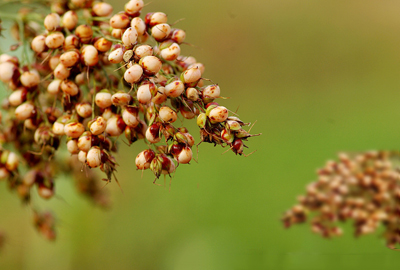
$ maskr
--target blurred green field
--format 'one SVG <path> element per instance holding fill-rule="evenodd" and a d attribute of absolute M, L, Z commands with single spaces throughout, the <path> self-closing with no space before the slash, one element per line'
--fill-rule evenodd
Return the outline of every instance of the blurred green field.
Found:
<path fill-rule="evenodd" d="M 238 113 L 243 120 L 257 122 L 252 131 L 263 135 L 250 140 L 247 145 L 256 152 L 248 157 L 239 157 L 230 152 L 220 156 L 226 150 L 206 144 L 200 146 L 199 163 L 179 167 L 170 190 L 152 184 L 153 177 L 150 172 L 141 173 L 133 169 L 135 155 L 146 147 L 141 141 L 130 147 L 121 144 L 119 178 L 124 195 L 115 183 L 107 186 L 112 196 L 113 206 L 108 212 L 97 208 L 75 193 L 71 179 L 58 179 L 56 188 L 60 197 L 38 204 L 45 209 L 50 208 L 56 213 L 59 221 L 57 242 L 50 243 L 41 238 L 31 225 L 31 214 L 7 188 L 5 183 L 0 183 L 0 229 L 7 232 L 8 241 L 0 256 L 0 269 L 139 269 L 181 270 L 298 269 L 391 269 L 400 264 L 400 254 L 386 248 L 379 234 L 354 239 L 350 225 L 345 226 L 345 236 L 332 240 L 326 240 L 312 234 L 308 226 L 297 226 L 285 231 L 279 220 L 282 213 L 294 203 L 297 195 L 304 192 L 304 186 L 315 178 L 315 169 L 342 150 L 361 151 L 373 149 L 398 149 L 399 142 L 400 58 L 400 2 L 392 0 L 372 1 L 262 0 L 234 1 L 153 0 L 143 12 L 162 11 L 168 14 L 170 22 L 184 18 L 177 26 L 187 31 L 187 41 L 196 46 L 183 46 L 182 54 L 194 56 L 207 67 L 204 75 L 220 85 L 223 95 L 232 97 L 222 103 Z M 186 122 L 190 131 L 198 138 L 196 125 Z M 124 1 L 115 1 L 115 10 L 122 9 Z"/>

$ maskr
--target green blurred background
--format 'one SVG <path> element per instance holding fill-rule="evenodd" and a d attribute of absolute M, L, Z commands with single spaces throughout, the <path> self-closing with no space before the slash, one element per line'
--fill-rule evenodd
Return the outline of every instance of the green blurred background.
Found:
<path fill-rule="evenodd" d="M 196 46 L 182 46 L 182 54 L 194 56 L 206 66 L 205 76 L 220 84 L 223 95 L 232 97 L 222 103 L 234 111 L 239 106 L 238 113 L 243 120 L 257 122 L 252 131 L 263 135 L 250 140 L 247 146 L 258 151 L 248 157 L 239 157 L 230 152 L 220 156 L 226 150 L 207 144 L 200 145 L 199 163 L 179 167 L 170 190 L 152 184 L 153 176 L 149 171 L 142 174 L 134 169 L 134 157 L 145 147 L 142 141 L 130 147 L 122 146 L 118 159 L 120 166 L 118 176 L 124 193 L 114 184 L 106 186 L 112 197 L 113 207 L 105 212 L 76 194 L 71 179 L 57 180 L 57 192 L 61 198 L 39 203 L 45 209 L 50 208 L 55 212 L 59 221 L 57 242 L 49 243 L 37 234 L 31 224 L 31 212 L 1 183 L 0 229 L 7 232 L 7 243 L 0 255 L 0 269 L 163 269 L 168 270 L 229 269 L 392 269 L 400 264 L 400 253 L 387 249 L 378 233 L 357 239 L 352 236 L 351 226 L 346 225 L 344 237 L 327 240 L 311 233 L 308 225 L 284 229 L 279 220 L 283 212 L 295 203 L 296 196 L 304 192 L 304 186 L 315 178 L 315 170 L 340 151 L 361 151 L 373 149 L 398 149 L 399 142 L 400 56 L 400 2 L 393 0 L 370 1 L 294 0 L 201 1 L 187 0 L 152 0 L 143 12 L 162 11 L 168 14 L 170 22 L 184 18 L 177 26 L 187 31 L 187 41 Z M 124 1 L 113 1 L 116 11 L 122 9 Z M 193 123 L 185 123 L 197 137 L 197 129 Z"/>

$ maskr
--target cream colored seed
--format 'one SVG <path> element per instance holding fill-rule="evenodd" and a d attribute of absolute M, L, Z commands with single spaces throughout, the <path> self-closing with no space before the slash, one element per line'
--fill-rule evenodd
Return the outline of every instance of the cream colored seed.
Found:
<path fill-rule="evenodd" d="M 110 26 L 117 29 L 125 29 L 129 26 L 130 22 L 130 21 L 129 17 L 125 14 L 117 14 L 112 17 L 111 16 L 110 22 Z"/>
<path fill-rule="evenodd" d="M 55 123 L 54 121 L 52 128 L 52 132 L 57 135 L 60 135 L 61 136 L 65 134 L 64 129 L 65 128 L 64 124 L 56 121 Z"/>
<path fill-rule="evenodd" d="M 20 105 L 21 104 L 25 101 L 23 97 L 24 93 L 26 90 L 22 89 L 18 89 L 14 91 L 13 91 L 8 98 L 10 105 L 15 106 L 15 107 Z M 26 95 L 26 92 L 25 93 Z"/>
<path fill-rule="evenodd" d="M 63 45 L 64 51 L 73 50 L 71 49 L 76 49 L 79 45 L 79 38 L 75 35 L 70 35 L 66 37 Z"/>
<path fill-rule="evenodd" d="M 66 28 L 71 31 L 72 30 L 77 26 L 78 22 L 78 17 L 75 11 L 69 10 L 64 14 L 62 19 L 63 25 Z"/>
<path fill-rule="evenodd" d="M 220 97 L 220 87 L 217 85 L 208 85 L 203 91 L 203 96 L 207 98 L 211 98 L 214 99 Z"/>
<path fill-rule="evenodd" d="M 46 47 L 45 41 L 46 37 L 42 35 L 38 35 L 32 40 L 31 45 L 32 50 L 37 53 L 41 53 L 46 50 L 47 46 Z"/>
<path fill-rule="evenodd" d="M 62 91 L 66 94 L 71 95 L 69 96 L 74 96 L 78 94 L 79 92 L 79 88 L 73 81 L 67 80 L 63 80 L 61 83 L 60 87 Z"/>
<path fill-rule="evenodd" d="M 101 165 L 101 150 L 97 147 L 92 147 L 88 152 L 86 157 L 86 161 L 89 166 L 89 167 L 93 168 L 97 167 Z"/>
<path fill-rule="evenodd" d="M 110 136 L 114 136 L 116 137 L 122 134 L 123 130 L 122 130 L 118 127 L 118 123 L 119 117 L 115 116 L 112 116 L 107 122 L 106 133 L 110 135 Z"/>
<path fill-rule="evenodd" d="M 127 110 L 123 110 L 122 115 L 123 120 L 127 126 L 132 127 L 132 128 L 136 127 L 139 123 L 137 116 L 131 113 Z"/>
<path fill-rule="evenodd" d="M 186 32 L 183 30 L 179 29 L 175 29 L 172 33 L 172 35 L 171 39 L 178 43 L 179 44 L 183 43 L 186 37 Z"/>
<path fill-rule="evenodd" d="M 149 150 L 145 150 L 141 152 L 136 156 L 135 162 L 137 169 L 142 170 L 144 170 L 150 168 L 150 161 L 147 161 L 145 155 L 145 151 L 147 151 Z"/>
<path fill-rule="evenodd" d="M 151 143 L 157 143 L 161 141 L 161 136 L 155 137 L 153 135 L 151 131 L 150 132 L 151 128 L 152 127 L 148 127 L 148 129 L 146 131 L 145 135 L 147 140 Z"/>
<path fill-rule="evenodd" d="M 13 63 L 9 62 L 5 62 L 0 64 L 0 80 L 6 83 L 10 82 L 12 78 L 14 73 L 17 69 L 17 68 Z"/>
<path fill-rule="evenodd" d="M 64 80 L 68 78 L 70 74 L 70 71 L 65 66 L 60 63 L 61 64 L 58 64 L 56 68 L 55 68 L 53 73 L 54 73 L 55 78 L 59 79 L 60 80 Z"/>
<path fill-rule="evenodd" d="M 33 116 L 33 115 L 35 108 L 33 104 L 28 102 L 25 102 L 17 107 L 15 111 L 15 115 L 18 120 L 23 121 Z"/>
<path fill-rule="evenodd" d="M 201 77 L 201 72 L 197 67 L 193 67 L 186 70 L 183 74 L 183 78 L 185 83 L 193 83 L 199 81 Z"/>
<path fill-rule="evenodd" d="M 40 77 L 37 71 L 36 70 L 32 70 L 22 73 L 22 74 L 20 78 L 22 85 L 29 88 L 34 87 L 38 85 L 40 81 Z"/>
<path fill-rule="evenodd" d="M 102 17 L 106 17 L 110 15 L 113 11 L 113 7 L 110 4 L 106 3 L 102 3 L 102 2 L 94 5 L 92 9 L 95 15 Z"/>
<path fill-rule="evenodd" d="M 95 102 L 98 107 L 103 108 L 103 109 L 111 106 L 112 104 L 111 97 L 112 97 L 111 93 L 105 92 L 100 92 L 96 94 L 95 98 Z"/>
<path fill-rule="evenodd" d="M 54 32 L 46 37 L 45 42 L 46 46 L 50 48 L 50 49 L 54 49 L 58 48 L 62 46 L 64 42 L 64 35 L 60 32 Z"/>
<path fill-rule="evenodd" d="M 217 107 L 211 110 L 208 117 L 213 121 L 216 122 L 224 122 L 228 117 L 228 112 L 227 108 L 226 108 L 222 106 L 217 106 Z"/>
<path fill-rule="evenodd" d="M 75 138 L 79 138 L 83 133 L 85 130 L 84 125 L 78 122 L 72 122 L 65 125 L 64 130 L 65 134 L 69 137 Z"/>
<path fill-rule="evenodd" d="M 70 51 L 63 53 L 60 57 L 60 62 L 66 67 L 71 67 L 77 64 L 79 60 L 80 56 L 76 51 Z"/>
<path fill-rule="evenodd" d="M 91 143 L 91 134 L 87 132 L 86 132 L 81 136 L 79 137 L 78 142 L 78 146 L 79 150 L 86 152 L 88 152 L 92 146 Z"/>
<path fill-rule="evenodd" d="M 192 152 L 191 148 L 187 146 L 188 147 L 184 147 L 181 152 L 176 158 L 178 162 L 182 164 L 186 164 L 190 162 L 192 158 Z"/>
<path fill-rule="evenodd" d="M 12 61 L 13 57 L 7 54 L 4 53 L 0 55 L 0 63 L 6 62 L 8 61 Z M 42 37 L 44 37 L 43 35 Z"/>
<path fill-rule="evenodd" d="M 60 25 L 60 16 L 56 13 L 51 13 L 47 15 L 44 20 L 44 25 L 47 31 L 53 31 L 57 29 Z"/>
<path fill-rule="evenodd" d="M 163 49 L 160 53 L 163 58 L 168 61 L 172 61 L 177 59 L 180 54 L 180 47 L 177 43 L 173 43 L 172 45 L 167 48 Z"/>
<path fill-rule="evenodd" d="M 99 116 L 100 117 L 97 117 L 95 121 L 90 125 L 90 130 L 93 135 L 99 135 L 105 131 L 106 130 L 107 122 L 103 117 Z"/>
<path fill-rule="evenodd" d="M 127 48 L 132 48 L 133 46 L 136 42 L 138 35 L 138 34 L 135 28 L 130 27 L 128 28 L 127 28 L 123 34 L 122 39 L 123 45 Z"/>
<path fill-rule="evenodd" d="M 162 121 L 166 123 L 172 123 L 176 121 L 177 119 L 177 113 L 171 109 L 171 108 L 167 106 L 164 106 L 160 108 L 159 112 L 159 116 Z"/>
<path fill-rule="evenodd" d="M 86 161 L 87 153 L 83 151 L 79 151 L 78 155 L 78 159 L 81 163 L 86 164 Z"/>
<path fill-rule="evenodd" d="M 160 24 L 165 24 L 167 22 L 168 18 L 166 14 L 162 12 L 156 12 L 151 15 L 150 22 L 149 24 L 152 26 Z"/>
<path fill-rule="evenodd" d="M 110 53 L 108 59 L 111 63 L 116 64 L 120 63 L 123 59 L 123 55 L 124 53 L 122 48 L 118 48 L 116 49 Z"/>
<path fill-rule="evenodd" d="M 85 64 L 85 65 L 90 66 L 95 66 L 98 62 L 99 61 L 98 52 L 96 48 L 92 45 L 88 45 L 84 47 L 82 51 L 82 57 Z"/>
<path fill-rule="evenodd" d="M 91 104 L 87 103 L 77 103 L 75 107 L 77 114 L 83 118 L 87 118 L 91 116 L 92 114 L 92 108 Z"/>
<path fill-rule="evenodd" d="M 137 93 L 137 98 L 139 102 L 143 104 L 147 104 L 151 101 L 152 97 L 150 89 L 150 85 L 148 84 L 144 84 L 139 87 Z"/>
<path fill-rule="evenodd" d="M 201 63 L 195 63 L 191 65 L 188 67 L 188 69 L 193 68 L 198 68 L 200 70 L 201 74 L 203 74 L 205 70 L 205 66 Z"/>
<path fill-rule="evenodd" d="M 69 140 L 67 143 L 67 149 L 70 154 L 77 154 L 79 153 L 79 149 L 77 145 L 77 141 L 75 140 Z"/>
<path fill-rule="evenodd" d="M 104 38 L 101 38 L 97 40 L 94 45 L 97 50 L 101 52 L 105 52 L 109 50 L 110 50 L 111 46 L 112 46 L 112 42 Z"/>
<path fill-rule="evenodd" d="M 54 71 L 54 70 L 60 62 L 60 55 L 56 55 L 51 57 L 50 57 L 49 61 L 49 65 L 50 69 Z"/>
<path fill-rule="evenodd" d="M 143 70 L 141 66 L 137 64 L 134 64 L 133 66 L 129 68 L 125 71 L 124 76 L 125 81 L 132 84 L 138 82 L 141 78 L 143 74 Z"/>
<path fill-rule="evenodd" d="M 76 28 L 75 33 L 78 38 L 79 38 L 82 43 L 89 43 L 91 40 L 93 36 L 93 31 L 91 27 L 92 26 L 86 25 L 80 25 Z"/>
<path fill-rule="evenodd" d="M 151 31 L 151 35 L 158 41 L 161 41 L 167 38 L 171 31 L 171 29 L 169 25 L 164 23 L 160 24 L 158 24 L 152 27 Z"/>
<path fill-rule="evenodd" d="M 195 88 L 187 88 L 186 90 L 186 94 L 187 98 L 188 98 L 193 101 L 197 101 L 199 99 L 199 95 L 197 89 Z"/>
<path fill-rule="evenodd" d="M 135 56 L 136 56 L 140 59 L 146 56 L 152 56 L 153 54 L 153 48 L 151 46 L 147 45 L 140 45 L 135 48 Z"/>
<path fill-rule="evenodd" d="M 162 64 L 161 60 L 154 56 L 144 56 L 140 61 L 141 65 L 146 73 L 153 75 L 158 73 L 160 70 L 162 66 Z"/>
<path fill-rule="evenodd" d="M 141 0 L 131 0 L 125 4 L 125 12 L 130 15 L 134 15 L 141 11 L 144 5 L 143 1 Z"/>
<path fill-rule="evenodd" d="M 165 86 L 165 94 L 169 97 L 177 97 L 181 95 L 185 89 L 183 82 L 179 80 L 176 80 L 172 82 Z"/>
<path fill-rule="evenodd" d="M 13 152 L 10 152 L 8 155 L 7 160 L 5 164 L 5 167 L 11 172 L 17 169 L 17 168 L 19 164 L 19 159 L 17 155 Z"/>
<path fill-rule="evenodd" d="M 123 29 L 113 29 L 111 33 L 112 36 L 117 39 L 121 39 L 123 33 Z"/>
<path fill-rule="evenodd" d="M 139 17 L 136 17 L 131 20 L 131 27 L 135 28 L 139 36 L 145 35 L 144 34 L 146 30 L 146 26 L 143 20 Z"/>
<path fill-rule="evenodd" d="M 167 99 L 167 95 L 165 93 L 165 87 L 160 86 L 160 87 L 157 88 L 157 92 L 156 96 L 152 99 L 152 102 L 156 104 L 160 104 L 164 103 Z"/>
<path fill-rule="evenodd" d="M 47 92 L 52 95 L 54 95 L 58 94 L 59 90 L 60 90 L 61 80 L 57 79 L 54 80 L 49 84 L 47 88 Z"/>
<path fill-rule="evenodd" d="M 132 98 L 130 94 L 122 92 L 121 92 L 113 95 L 111 99 L 113 104 L 113 105 L 118 106 L 123 106 L 127 105 L 131 102 Z"/>

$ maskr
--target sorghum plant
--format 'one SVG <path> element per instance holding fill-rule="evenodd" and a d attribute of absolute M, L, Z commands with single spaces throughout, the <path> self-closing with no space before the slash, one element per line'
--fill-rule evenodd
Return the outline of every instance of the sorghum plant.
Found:
<path fill-rule="evenodd" d="M 154 184 L 161 175 L 172 175 L 180 164 L 188 164 L 193 158 L 194 138 L 185 127 L 177 125 L 177 118 L 196 119 L 200 129 L 201 141 L 229 147 L 235 154 L 242 155 L 246 139 L 253 136 L 242 128 L 247 125 L 225 107 L 216 102 L 221 99 L 220 85 L 210 83 L 203 75 L 205 67 L 193 57 L 181 55 L 181 49 L 185 44 L 186 32 L 168 23 L 168 16 L 162 12 L 152 12 L 140 17 L 144 4 L 142 0 L 132 0 L 126 3 L 125 10 L 113 14 L 113 7 L 105 2 L 89 0 L 60 0 L 41 3 L 52 9 L 46 14 L 31 10 L 26 6 L 17 14 L 0 14 L 0 18 L 16 21 L 10 33 L 20 42 L 9 50 L 23 46 L 21 58 L 4 53 L 0 55 L 0 79 L 9 91 L 2 105 L 3 111 L 0 132 L 0 179 L 6 180 L 24 202 L 30 202 L 33 186 L 41 198 L 48 199 L 55 195 L 57 175 L 62 172 L 70 174 L 75 179 L 78 190 L 100 205 L 107 205 L 107 197 L 99 179 L 89 169 L 99 168 L 104 174 L 103 180 L 107 183 L 116 178 L 117 159 L 113 156 L 117 150 L 117 140 L 125 140 L 130 145 L 143 138 L 146 148 L 132 159 L 138 170 L 150 169 L 155 175 Z M 47 239 L 55 239 L 54 219 L 50 212 L 41 213 L 35 212 L 34 224 Z"/>
<path fill-rule="evenodd" d="M 339 154 L 339 161 L 328 161 L 324 167 L 318 170 L 318 179 L 307 186 L 306 194 L 298 198 L 298 203 L 285 213 L 282 220 L 286 227 L 299 223 L 305 223 L 310 216 L 312 231 L 324 237 L 328 238 L 341 235 L 342 231 L 338 224 L 349 220 L 353 223 L 355 236 L 360 236 L 374 232 L 382 224 L 384 228 L 383 236 L 388 247 L 393 248 L 400 243 L 400 171 L 399 163 L 400 153 L 396 152 L 369 152 L 362 154 L 357 154 L 351 157 L 347 154 Z"/>

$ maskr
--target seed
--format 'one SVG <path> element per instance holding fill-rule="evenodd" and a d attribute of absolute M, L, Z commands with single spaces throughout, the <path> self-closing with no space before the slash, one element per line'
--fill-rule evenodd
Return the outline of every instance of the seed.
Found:
<path fill-rule="evenodd" d="M 146 56 L 142 58 L 141 58 L 139 63 L 142 67 L 143 68 L 145 73 L 149 75 L 153 75 L 158 73 L 160 70 L 162 66 L 162 63 L 160 59 L 154 56 Z"/>
<path fill-rule="evenodd" d="M 153 48 L 151 46 L 147 45 L 141 45 L 136 47 L 134 53 L 135 51 L 135 57 L 137 57 L 137 59 L 140 59 L 146 56 L 152 56 L 153 54 Z"/>
<path fill-rule="evenodd" d="M 195 141 L 193 137 L 190 133 L 187 132 L 182 134 L 186 135 L 185 136 L 187 140 L 189 146 L 192 147 L 195 143 Z"/>
<path fill-rule="evenodd" d="M 99 59 L 98 56 L 98 52 L 96 48 L 92 45 L 86 45 L 82 50 L 82 58 L 86 66 L 94 66 L 98 63 Z"/>
<path fill-rule="evenodd" d="M 91 104 L 87 103 L 79 103 L 75 105 L 75 109 L 77 113 L 77 114 L 83 118 L 87 118 L 91 116 L 92 114 L 92 108 Z"/>
<path fill-rule="evenodd" d="M 70 73 L 69 69 L 67 69 L 64 65 L 60 63 L 60 64 L 56 65 L 58 66 L 54 69 L 54 76 L 56 79 L 63 80 L 67 79 L 69 77 Z"/>
<path fill-rule="evenodd" d="M 173 43 L 172 45 L 167 48 L 163 49 L 160 53 L 163 58 L 168 61 L 172 61 L 176 59 L 177 59 L 180 54 L 180 47 L 177 43 Z"/>
<path fill-rule="evenodd" d="M 198 112 L 196 108 L 194 107 L 190 109 L 184 106 L 181 106 L 180 109 L 180 111 L 182 115 L 185 119 L 191 119 L 195 117 Z"/>
<path fill-rule="evenodd" d="M 64 41 L 64 35 L 60 32 L 55 32 L 53 33 L 52 33 L 46 37 L 45 42 L 46 46 L 51 49 L 55 49 L 63 45 Z"/>
<path fill-rule="evenodd" d="M 49 60 L 49 65 L 50 69 L 54 71 L 54 70 L 60 62 L 60 55 L 54 55 L 56 56 L 52 56 Z"/>
<path fill-rule="evenodd" d="M 81 151 L 79 151 L 78 155 L 78 159 L 81 163 L 86 164 L 86 162 L 87 152 Z"/>
<path fill-rule="evenodd" d="M 179 44 L 183 43 L 186 37 L 186 32 L 184 30 L 178 29 L 174 29 L 172 32 L 171 39 L 177 43 Z"/>
<path fill-rule="evenodd" d="M 122 134 L 125 129 L 126 125 L 121 117 L 117 116 L 112 116 L 107 122 L 106 133 L 110 135 L 111 136 L 118 136 Z"/>
<path fill-rule="evenodd" d="M 203 97 L 214 99 L 220 97 L 220 87 L 217 85 L 210 85 L 203 89 Z"/>
<path fill-rule="evenodd" d="M 165 87 L 161 86 L 157 88 L 157 92 L 156 96 L 152 99 L 152 102 L 156 104 L 160 104 L 164 103 L 167 99 L 167 95 L 165 93 Z"/>
<path fill-rule="evenodd" d="M 207 121 L 207 115 L 204 113 L 200 113 L 197 118 L 197 124 L 202 130 L 205 126 Z"/>
<path fill-rule="evenodd" d="M 136 17 L 131 20 L 131 27 L 135 28 L 138 34 L 138 36 L 143 36 L 146 30 L 146 25 L 143 20 L 139 17 Z"/>
<path fill-rule="evenodd" d="M 160 23 L 162 24 L 158 24 L 152 27 L 151 31 L 151 35 L 158 41 L 162 41 L 166 39 L 169 35 L 171 31 L 171 29 L 169 25 L 164 23 Z"/>
<path fill-rule="evenodd" d="M 166 123 L 172 123 L 176 121 L 177 120 L 177 116 L 176 112 L 171 109 L 171 108 L 167 106 L 164 106 L 160 108 L 159 112 L 159 116 L 162 121 Z"/>
<path fill-rule="evenodd" d="M 99 166 L 102 164 L 101 159 L 101 151 L 99 147 L 93 146 L 88 152 L 86 157 L 86 161 L 88 165 L 92 168 L 94 168 Z"/>
<path fill-rule="evenodd" d="M 60 88 L 61 80 L 57 79 L 54 80 L 49 84 L 47 88 L 47 92 L 52 95 L 54 95 L 58 94 Z"/>
<path fill-rule="evenodd" d="M 165 94 L 169 97 L 177 97 L 181 95 L 185 89 L 184 84 L 183 82 L 179 80 L 176 80 L 172 82 L 165 86 Z"/>
<path fill-rule="evenodd" d="M 70 35 L 65 38 L 63 47 L 64 51 L 67 51 L 78 48 L 79 44 L 79 38 L 75 35 Z"/>
<path fill-rule="evenodd" d="M 78 154 L 80 150 L 79 149 L 77 143 L 77 141 L 73 139 L 72 139 L 67 142 L 67 149 L 70 154 Z"/>
<path fill-rule="evenodd" d="M 82 73 L 77 74 L 75 78 L 75 83 L 78 85 L 84 85 L 86 82 L 86 72 L 82 72 Z"/>
<path fill-rule="evenodd" d="M 152 97 L 152 95 L 150 89 L 150 84 L 142 84 L 138 89 L 137 94 L 137 98 L 139 102 L 143 104 L 147 104 L 151 101 Z"/>
<path fill-rule="evenodd" d="M 198 100 L 199 99 L 199 95 L 197 89 L 195 88 L 187 88 L 186 90 L 186 94 L 187 98 L 194 102 Z"/>
<path fill-rule="evenodd" d="M 216 107 L 210 111 L 208 117 L 209 117 L 211 121 L 216 122 L 224 122 L 228 117 L 228 110 L 224 107 L 222 106 L 218 106 Z"/>
<path fill-rule="evenodd" d="M 111 33 L 112 36 L 117 39 L 121 39 L 124 29 L 113 29 Z"/>
<path fill-rule="evenodd" d="M 183 147 L 180 153 L 175 157 L 178 162 L 182 164 L 186 164 L 190 162 L 192 158 L 192 151 L 190 147 L 188 146 L 184 146 L 186 147 Z"/>
<path fill-rule="evenodd" d="M 28 102 L 25 102 L 17 107 L 15 111 L 15 115 L 18 120 L 22 121 L 34 116 L 35 112 L 35 107 L 32 103 Z"/>
<path fill-rule="evenodd" d="M 145 19 L 146 24 L 147 24 L 151 27 L 160 24 L 164 24 L 167 22 L 167 18 L 168 19 L 166 14 L 162 12 L 153 12 L 155 13 L 150 13 L 146 14 Z"/>
<path fill-rule="evenodd" d="M 147 140 L 151 143 L 158 143 L 161 139 L 160 132 L 160 128 L 158 124 L 154 124 L 147 128 L 145 135 Z"/>
<path fill-rule="evenodd" d="M 6 83 L 10 82 L 14 74 L 17 70 L 17 68 L 13 63 L 9 62 L 5 62 L 0 64 L 0 80 Z"/>
<path fill-rule="evenodd" d="M 46 37 L 42 35 L 38 35 L 32 40 L 31 45 L 32 50 L 39 54 L 46 50 L 47 48 L 45 41 Z"/>
<path fill-rule="evenodd" d="M 103 91 L 105 92 L 100 92 L 96 94 L 95 98 L 95 102 L 98 107 L 103 108 L 103 109 L 111 106 L 112 104 L 111 97 L 113 96 L 107 91 Z"/>
<path fill-rule="evenodd" d="M 134 15 L 138 15 L 142 9 L 144 5 L 143 1 L 141 0 L 130 0 L 129 2 L 125 4 L 125 12 L 129 15 L 133 16 Z"/>
<path fill-rule="evenodd" d="M 175 164 L 171 158 L 165 155 L 163 155 L 162 169 L 161 173 L 164 174 L 170 174 L 174 172 L 176 168 Z"/>
<path fill-rule="evenodd" d="M 63 53 L 60 57 L 60 62 L 66 67 L 71 67 L 78 63 L 79 59 L 80 56 L 78 52 L 74 51 L 70 51 Z"/>
<path fill-rule="evenodd" d="M 79 138 L 77 143 L 79 150 L 86 152 L 87 152 L 91 149 L 92 145 L 92 136 L 90 132 L 84 132 Z"/>
<path fill-rule="evenodd" d="M 86 25 L 80 25 L 76 28 L 75 33 L 75 35 L 79 38 L 82 43 L 89 43 L 91 40 L 93 35 L 93 31 L 91 27 L 92 26 Z"/>
<path fill-rule="evenodd" d="M 78 94 L 79 92 L 79 87 L 72 81 L 68 80 L 64 80 L 63 82 L 62 80 L 60 87 L 62 91 L 66 94 L 71 95 L 69 96 L 74 96 Z"/>
<path fill-rule="evenodd" d="M 16 170 L 18 166 L 19 162 L 19 159 L 17 155 L 13 152 L 9 152 L 6 163 L 5 164 L 6 169 L 11 172 Z"/>
<path fill-rule="evenodd" d="M 132 84 L 137 82 L 140 81 L 141 78 L 143 74 L 143 70 L 141 66 L 137 64 L 135 64 L 125 71 L 124 76 L 125 81 Z"/>
<path fill-rule="evenodd" d="M 56 121 L 55 123 L 54 121 L 52 128 L 52 132 L 57 135 L 60 135 L 61 136 L 65 134 L 64 130 L 64 126 L 65 127 L 63 123 Z"/>
<path fill-rule="evenodd" d="M 95 43 L 94 45 L 97 50 L 101 52 L 105 52 L 111 49 L 112 43 L 112 42 L 104 38 L 99 38 Z"/>
<path fill-rule="evenodd" d="M 148 149 L 143 151 L 138 154 L 135 160 L 135 162 L 137 169 L 142 170 L 144 170 L 150 168 L 150 164 L 153 159 L 154 159 L 155 155 L 155 154 L 152 150 Z"/>
<path fill-rule="evenodd" d="M 138 113 L 138 109 L 135 107 L 127 107 L 123 110 L 122 115 L 123 120 L 127 126 L 134 128 L 139 125 L 138 116 L 137 118 Z"/>
<path fill-rule="evenodd" d="M 60 17 L 58 14 L 54 13 L 51 13 L 47 15 L 44 20 L 44 24 L 45 28 L 49 31 L 53 31 L 57 29 L 60 25 Z"/>
<path fill-rule="evenodd" d="M 96 117 L 93 122 L 91 122 L 89 126 L 90 132 L 94 135 L 99 135 L 105 131 L 106 130 L 107 122 L 103 117 L 99 116 L 100 117 Z"/>
<path fill-rule="evenodd" d="M 118 106 L 124 106 L 129 104 L 132 100 L 132 98 L 130 94 L 123 92 L 119 92 L 115 94 L 111 98 L 113 105 Z"/>
<path fill-rule="evenodd" d="M 71 30 L 70 31 L 74 29 L 78 23 L 78 17 L 75 11 L 69 10 L 63 16 L 62 23 L 63 21 L 63 26 L 69 30 Z"/>
<path fill-rule="evenodd" d="M 20 105 L 21 104 L 26 101 L 26 98 L 28 93 L 26 89 L 24 88 L 20 88 L 22 89 L 18 89 L 12 92 L 8 98 L 8 100 L 11 106 L 15 106 L 15 107 Z"/>
<path fill-rule="evenodd" d="M 188 69 L 186 71 L 182 73 L 181 78 L 181 80 L 187 85 L 191 85 L 189 86 L 194 87 L 200 79 L 201 77 L 201 71 L 196 67 Z"/>
<path fill-rule="evenodd" d="M 130 27 L 128 28 L 127 28 L 123 34 L 122 39 L 123 45 L 128 49 L 133 47 L 136 42 L 138 35 L 138 34 L 135 28 Z"/>
<path fill-rule="evenodd" d="M 120 63 L 123 59 L 124 52 L 122 48 L 118 48 L 116 49 L 110 53 L 108 59 L 111 63 L 116 64 Z"/>
<path fill-rule="evenodd" d="M 45 199 L 49 199 L 54 196 L 54 185 L 51 181 L 51 183 L 50 187 L 48 187 L 42 183 L 39 183 L 38 188 L 38 192 L 39 196 Z"/>
<path fill-rule="evenodd" d="M 82 123 L 76 122 L 72 121 L 74 122 L 67 123 L 64 127 L 64 133 L 69 137 L 74 138 L 78 138 L 82 135 L 85 130 L 85 129 Z"/>
<path fill-rule="evenodd" d="M 188 69 L 193 68 L 198 68 L 200 70 L 201 74 L 203 74 L 205 70 L 205 66 L 201 63 L 195 63 L 193 64 L 188 66 Z"/>
<path fill-rule="evenodd" d="M 125 14 L 117 14 L 112 17 L 111 17 L 110 21 L 110 25 L 112 28 L 121 29 L 125 29 L 129 27 L 130 21 L 129 17 Z"/>
<path fill-rule="evenodd" d="M 92 8 L 93 13 L 97 16 L 101 17 L 105 17 L 109 16 L 113 12 L 113 8 L 110 4 L 104 3 L 96 3 Z"/>

